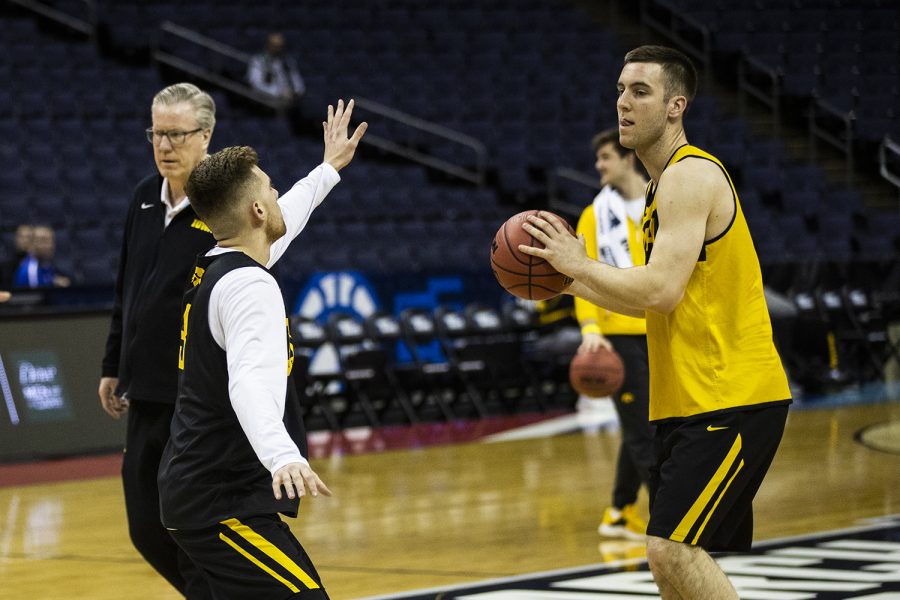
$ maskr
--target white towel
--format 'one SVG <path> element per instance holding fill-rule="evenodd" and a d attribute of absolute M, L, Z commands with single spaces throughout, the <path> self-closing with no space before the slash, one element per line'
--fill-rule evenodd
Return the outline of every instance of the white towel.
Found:
<path fill-rule="evenodd" d="M 594 199 L 593 204 L 596 226 L 596 232 L 598 259 L 603 262 L 621 268 L 633 267 L 633 263 L 629 246 L 629 238 L 628 217 L 624 200 L 619 192 L 608 185 L 603 187 Z"/>

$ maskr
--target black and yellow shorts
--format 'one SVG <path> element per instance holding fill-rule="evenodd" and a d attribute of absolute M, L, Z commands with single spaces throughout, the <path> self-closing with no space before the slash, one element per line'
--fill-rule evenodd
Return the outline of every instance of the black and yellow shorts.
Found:
<path fill-rule="evenodd" d="M 650 519 L 647 534 L 701 547 L 710 551 L 745 551 L 750 549 L 753 529 L 752 502 L 773 459 L 783 434 L 789 407 L 786 403 L 755 409 L 717 414 L 685 420 L 658 424 L 655 439 L 657 466 L 651 473 Z"/>
<path fill-rule="evenodd" d="M 170 534 L 205 576 L 216 599 L 239 600 L 278 599 L 297 598 L 306 600 L 328 599 L 319 577 L 310 559 L 287 525 L 276 515 L 261 515 L 238 519 L 229 519 L 215 526 L 196 530 L 170 530 Z"/>

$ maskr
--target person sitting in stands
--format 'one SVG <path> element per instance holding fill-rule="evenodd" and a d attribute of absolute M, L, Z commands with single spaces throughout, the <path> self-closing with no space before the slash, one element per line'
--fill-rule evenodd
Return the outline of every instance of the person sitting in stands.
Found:
<path fill-rule="evenodd" d="M 2 274 L 0 274 L 0 285 L 5 289 L 13 288 L 16 273 L 20 265 L 27 255 L 31 246 L 34 232 L 34 225 L 27 223 L 23 223 L 18 225 L 15 231 L 13 255 L 2 264 Z"/>
<path fill-rule="evenodd" d="M 53 260 L 55 252 L 55 238 L 53 229 L 45 225 L 38 225 L 33 228 L 33 233 L 30 245 L 25 256 L 20 263 L 16 271 L 13 283 L 15 288 L 32 288 L 67 287 L 71 284 L 68 277 L 58 274 L 53 264 Z"/>
<path fill-rule="evenodd" d="M 284 50 L 285 43 L 284 36 L 278 32 L 272 32 L 268 34 L 266 47 L 264 52 L 254 55 L 251 59 L 248 66 L 247 78 L 250 85 L 257 90 L 271 96 L 293 102 L 303 96 L 305 92 L 305 85 L 294 58 L 285 55 Z"/>

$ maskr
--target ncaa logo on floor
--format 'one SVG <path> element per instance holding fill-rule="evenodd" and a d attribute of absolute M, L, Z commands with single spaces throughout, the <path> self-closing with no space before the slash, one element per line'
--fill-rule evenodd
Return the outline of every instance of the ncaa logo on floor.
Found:
<path fill-rule="evenodd" d="M 757 543 L 752 554 L 716 556 L 718 563 L 728 575 L 743 600 L 900 600 L 900 515 L 873 521 L 861 527 L 807 536 Z M 485 582 L 481 584 L 429 590 L 403 595 L 381 596 L 367 600 L 530 600 L 633 600 L 659 598 L 657 588 L 644 560 L 630 560 L 622 562 Z"/>

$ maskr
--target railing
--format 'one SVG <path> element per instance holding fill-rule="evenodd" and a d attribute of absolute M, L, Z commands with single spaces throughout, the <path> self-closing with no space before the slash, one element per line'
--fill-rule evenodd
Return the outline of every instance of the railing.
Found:
<path fill-rule="evenodd" d="M 666 0 L 641 0 L 640 11 L 642 23 L 671 40 L 703 66 L 707 85 L 709 81 L 710 64 L 712 59 L 711 36 L 708 28 L 690 17 L 679 14 L 678 10 Z M 846 182 L 852 186 L 855 166 L 853 113 L 844 113 L 823 100 L 813 100 L 808 114 L 811 158 L 815 162 L 817 143 L 821 141 L 835 148 L 844 155 L 846 164 Z M 740 59 L 738 68 L 739 106 L 741 116 L 745 116 L 747 96 L 753 97 L 771 110 L 773 125 L 773 135 L 778 136 L 780 132 L 782 91 L 780 73 L 744 54 Z"/>
<path fill-rule="evenodd" d="M 74 14 L 61 10 L 50 3 L 37 0 L 8 0 L 13 4 L 23 7 L 41 16 L 54 21 L 74 30 L 93 38 L 95 35 L 97 23 L 97 9 L 95 0 L 79 0 L 84 6 L 84 14 Z"/>
<path fill-rule="evenodd" d="M 483 143 L 474 138 L 435 123 L 427 121 L 371 100 L 356 96 L 356 108 L 396 122 L 418 131 L 458 145 L 472 152 L 474 160 L 473 167 L 465 167 L 419 149 L 411 138 L 405 144 L 379 136 L 367 132 L 363 140 L 376 147 L 478 185 L 484 185 L 487 166 L 487 149 Z"/>
<path fill-rule="evenodd" d="M 742 52 L 738 65 L 738 97 L 739 113 L 742 118 L 747 118 L 747 96 L 752 97 L 768 108 L 771 114 L 774 137 L 779 137 L 780 132 L 781 78 L 779 72 Z"/>
<path fill-rule="evenodd" d="M 400 141 L 375 134 L 370 130 L 363 139 L 363 143 L 376 147 L 385 152 L 402 157 L 478 185 L 484 185 L 488 159 L 486 146 L 477 139 L 362 97 L 354 96 L 358 114 L 369 113 L 407 128 L 411 132 Z M 195 31 L 170 22 L 164 22 L 154 37 L 152 54 L 155 61 L 209 82 L 214 85 L 281 113 L 289 107 L 289 102 L 260 92 L 243 81 L 251 56 L 237 49 L 202 35 Z M 449 160 L 430 151 L 431 145 L 415 138 L 428 135 L 434 140 L 460 147 L 473 156 L 471 162 Z"/>
<path fill-rule="evenodd" d="M 846 183 L 852 186 L 854 177 L 854 153 L 853 146 L 854 138 L 853 123 L 855 119 L 853 112 L 842 111 L 826 101 L 819 99 L 811 101 L 809 112 L 810 157 L 812 161 L 816 162 L 818 142 L 823 141 L 844 154 L 846 163 Z"/>
<path fill-rule="evenodd" d="M 896 142 L 887 134 L 883 139 L 879 147 L 878 159 L 879 161 L 879 171 L 883 178 L 887 180 L 897 188 L 898 192 L 898 206 L 900 206 L 900 145 Z M 895 171 L 890 170 L 892 165 L 898 169 Z"/>
<path fill-rule="evenodd" d="M 583 198 L 579 204 L 570 202 L 567 198 L 562 197 L 562 187 L 563 183 L 575 184 L 575 188 L 589 190 L 592 196 L 603 187 L 598 182 L 598 178 L 567 167 L 558 167 L 548 172 L 547 185 L 548 207 L 553 210 L 561 212 L 577 219 L 581 214 L 587 204 L 587 198 Z"/>
<path fill-rule="evenodd" d="M 641 0 L 640 9 L 640 16 L 641 22 L 653 30 L 669 39 L 677 45 L 687 54 L 697 62 L 704 81 L 704 85 L 708 90 L 710 81 L 712 51 L 711 46 L 711 35 L 709 29 L 701 23 L 689 16 L 681 14 L 679 10 L 664 0 Z"/>
<path fill-rule="evenodd" d="M 152 58 L 158 63 L 169 66 L 209 82 L 223 89 L 278 111 L 286 109 L 288 105 L 286 101 L 261 92 L 242 81 L 251 58 L 249 54 L 205 36 L 191 29 L 167 21 L 161 24 L 153 39 L 152 48 Z M 179 50 L 185 56 L 179 56 Z"/>

